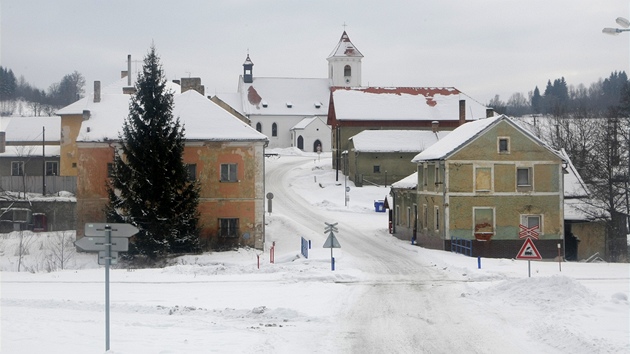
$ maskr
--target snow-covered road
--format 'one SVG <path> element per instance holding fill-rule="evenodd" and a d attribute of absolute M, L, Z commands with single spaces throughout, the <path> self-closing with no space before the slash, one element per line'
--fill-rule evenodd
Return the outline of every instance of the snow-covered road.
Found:
<path fill-rule="evenodd" d="M 518 353 L 520 343 L 507 343 L 501 331 L 481 329 L 473 324 L 476 311 L 466 307 L 466 301 L 452 297 L 452 293 L 464 293 L 466 287 L 462 280 L 449 278 L 448 274 L 422 260 L 414 249 L 392 238 L 387 232 L 387 216 L 383 213 L 364 213 L 348 212 L 342 208 L 328 208 L 324 206 L 336 204 L 325 200 L 318 201 L 306 200 L 296 189 L 286 189 L 295 178 L 311 178 L 323 188 L 327 186 L 317 181 L 318 169 L 312 158 L 294 157 L 282 157 L 284 163 L 269 163 L 267 169 L 267 191 L 274 193 L 273 206 L 274 213 L 282 214 L 312 231 L 318 248 L 327 236 L 323 231 L 326 222 L 338 222 L 338 238 L 342 248 L 334 252 L 343 252 L 343 259 L 352 259 L 352 265 L 359 268 L 365 276 L 361 279 L 340 281 L 339 286 L 352 287 L 349 298 L 339 299 L 341 306 L 329 338 L 341 352 L 356 353 L 412 352 L 443 353 L 463 352 L 472 353 L 486 353 L 494 352 L 495 345 Z M 380 218 L 382 227 L 375 229 L 372 222 L 362 222 L 366 218 Z M 342 173 L 336 184 L 344 184 Z M 304 173 L 303 169 L 312 169 L 313 173 Z M 342 259 L 336 266 L 344 267 Z M 339 198 L 343 201 L 344 195 L 340 193 Z M 462 289 L 454 291 L 453 287 Z"/>

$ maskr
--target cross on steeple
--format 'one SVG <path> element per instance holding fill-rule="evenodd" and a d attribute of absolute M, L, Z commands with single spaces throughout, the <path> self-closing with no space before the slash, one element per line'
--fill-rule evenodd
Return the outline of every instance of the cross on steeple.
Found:
<path fill-rule="evenodd" d="M 344 29 L 345 32 L 347 26 L 345 22 L 345 20 L 342 26 Z"/>

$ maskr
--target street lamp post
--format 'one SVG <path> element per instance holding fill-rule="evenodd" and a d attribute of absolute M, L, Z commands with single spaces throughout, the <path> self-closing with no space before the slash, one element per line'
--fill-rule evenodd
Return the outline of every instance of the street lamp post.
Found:
<path fill-rule="evenodd" d="M 623 32 L 627 32 L 630 31 L 630 22 L 627 18 L 619 17 L 615 21 L 619 26 L 624 28 L 603 28 L 602 33 L 612 35 L 618 35 Z M 627 222 L 629 227 L 630 225 L 630 209 L 630 205 L 628 202 L 628 180 L 630 177 L 630 129 L 629 127 L 628 138 L 628 170 L 626 174 L 626 204 Z"/>

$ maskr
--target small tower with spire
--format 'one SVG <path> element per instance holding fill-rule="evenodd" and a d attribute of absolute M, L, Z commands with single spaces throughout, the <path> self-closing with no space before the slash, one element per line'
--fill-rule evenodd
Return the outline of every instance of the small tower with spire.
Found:
<path fill-rule="evenodd" d="M 248 53 L 245 61 L 243 64 L 243 82 L 246 83 L 253 83 L 253 65 L 254 65 L 250 58 Z"/>
<path fill-rule="evenodd" d="M 331 80 L 333 86 L 356 87 L 361 87 L 361 63 L 363 56 L 350 40 L 345 30 L 344 31 L 339 41 L 339 42 L 327 59 L 328 63 L 328 76 Z"/>

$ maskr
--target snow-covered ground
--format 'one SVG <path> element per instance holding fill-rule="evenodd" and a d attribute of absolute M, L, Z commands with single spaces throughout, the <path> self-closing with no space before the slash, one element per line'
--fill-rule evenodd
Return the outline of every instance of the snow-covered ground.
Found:
<path fill-rule="evenodd" d="M 348 206 L 344 202 L 345 181 L 340 173 L 338 182 L 329 156 L 297 153 L 291 150 L 278 150 L 281 156 L 266 159 L 268 192 L 274 193 L 272 212 L 266 215 L 267 247 L 264 252 L 250 249 L 177 258 L 169 267 L 158 269 L 113 268 L 110 273 L 111 326 L 110 353 L 466 353 L 630 353 L 630 268 L 628 264 L 531 262 L 531 277 L 528 277 L 528 262 L 509 259 L 482 259 L 480 270 L 476 258 L 417 247 L 396 239 L 387 233 L 387 215 L 375 212 L 373 202 L 384 198 L 389 189 L 382 187 L 350 187 Z M 96 264 L 96 254 L 72 253 L 72 247 L 61 246 L 73 233 L 34 233 L 0 235 L 0 353 L 105 353 L 104 269 Z M 322 247 L 328 235 L 324 233 L 325 222 L 338 223 L 336 236 L 342 248 L 334 249 L 335 271 L 331 269 L 331 251 Z M 299 255 L 301 236 L 312 241 L 308 259 Z M 270 246 L 275 242 L 275 263 L 270 262 Z"/>

